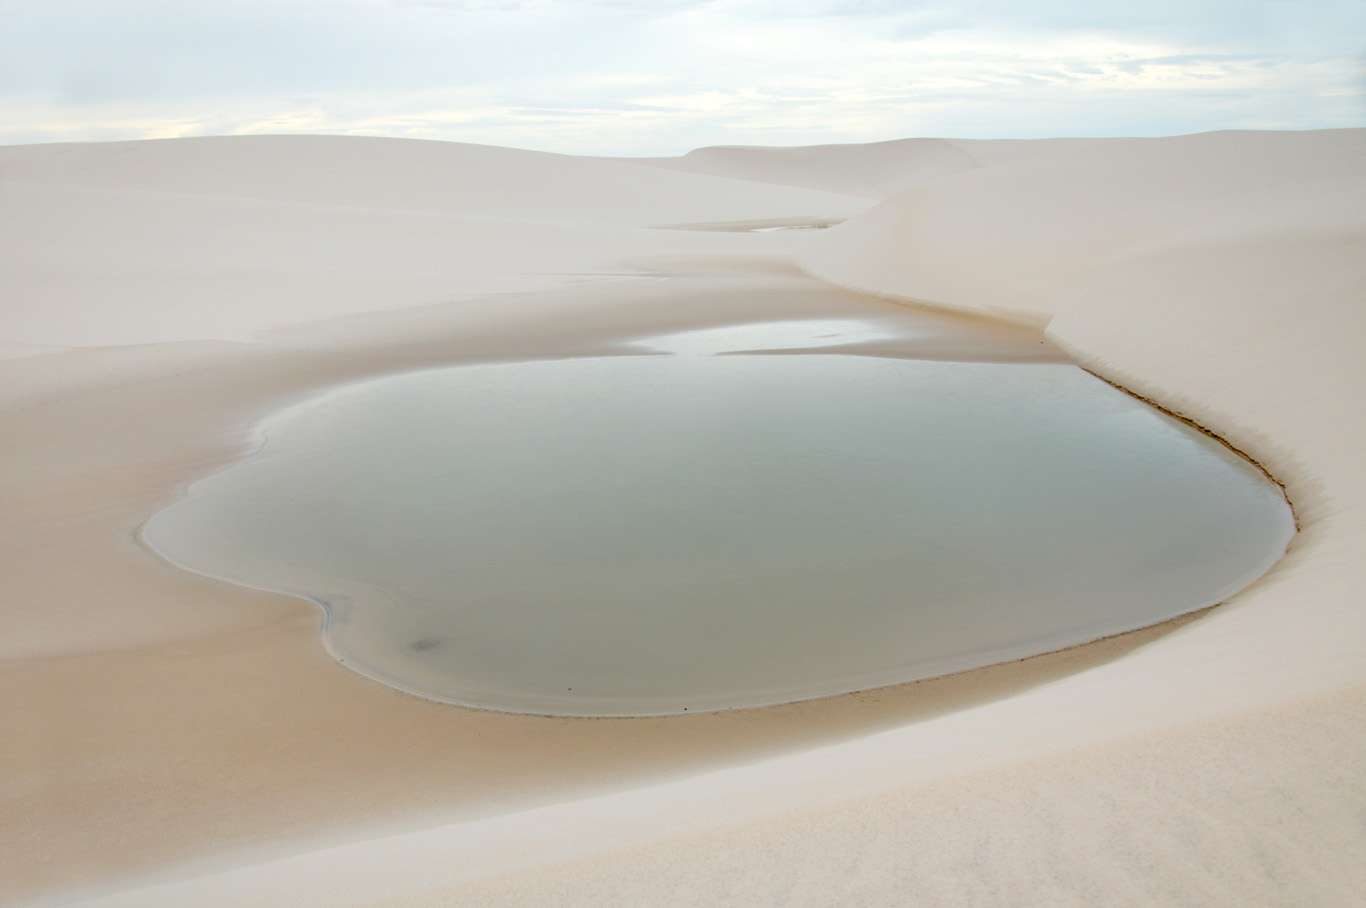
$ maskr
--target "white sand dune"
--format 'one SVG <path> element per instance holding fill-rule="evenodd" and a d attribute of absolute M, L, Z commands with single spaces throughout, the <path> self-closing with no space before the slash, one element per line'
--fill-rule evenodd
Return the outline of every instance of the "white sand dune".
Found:
<path fill-rule="evenodd" d="M 877 293 L 1041 322 L 1069 309 L 1059 298 L 1068 291 L 1086 293 L 1091 274 L 1100 282 L 1132 261 L 1197 250 L 1224 256 L 1221 247 L 1311 234 L 1351 236 L 1362 224 L 1366 136 L 1360 129 L 1299 133 L 1213 133 L 1173 138 L 1051 144 L 1052 152 L 1013 159 L 915 187 L 832 234 L 803 258 L 804 267 L 824 278 Z M 1234 269 L 1230 283 L 1244 277 Z"/>
<path fill-rule="evenodd" d="M 1039 158 L 1056 158 L 1059 154 L 1133 141 L 1106 139 L 1006 140 L 969 140 L 918 138 L 874 143 L 796 147 L 720 146 L 697 149 L 681 157 L 640 159 L 643 163 L 674 170 L 819 190 L 881 200 L 927 182 L 939 182 L 955 175 L 990 167 L 1020 163 Z"/>
<path fill-rule="evenodd" d="M 731 146 L 700 148 L 678 158 L 645 159 L 652 165 L 675 170 L 843 193 L 880 200 L 923 179 L 932 179 L 979 167 L 978 160 L 958 143 L 939 139 L 909 139 L 870 144 L 838 145 L 785 148 Z"/>
<path fill-rule="evenodd" d="M 0 361 L 3 450 L 6 661 L 0 663 L 0 710 L 13 730 L 0 745 L 0 897 L 56 903 L 83 894 L 110 905 L 316 904 L 362 905 L 567 904 L 1351 904 L 1366 887 L 1366 616 L 1363 612 L 1366 477 L 1360 467 L 1366 286 L 1366 130 L 1026 143 L 908 142 L 793 150 L 711 149 L 671 162 L 588 161 L 494 149 L 337 139 L 223 140 L 0 149 L 0 291 L 7 307 L 0 348 L 30 354 L 34 345 L 91 347 Z M 135 546 L 135 527 L 186 482 L 248 449 L 254 420 L 286 400 L 344 380 L 423 364 L 601 351 L 621 337 L 764 317 L 896 316 L 880 297 L 928 302 L 1038 325 L 1087 366 L 1217 430 L 1284 480 L 1303 526 L 1285 561 L 1233 601 L 1195 619 L 1035 660 L 883 691 L 773 709 L 668 720 L 566 722 L 455 711 L 399 695 L 351 675 L 321 653 L 310 607 L 181 574 Z M 838 228 L 758 234 L 644 229 L 646 225 L 848 217 Z M 443 186 L 447 161 L 464 163 L 468 185 Z M 671 280 L 605 280 L 653 268 Z"/>
<path fill-rule="evenodd" d="M 13 146 L 0 149 L 0 170 L 6 182 L 102 189 L 147 190 L 164 193 L 351 208 L 414 211 L 551 223 L 623 225 L 847 213 L 851 202 L 816 191 L 805 193 L 780 192 L 748 181 L 717 183 L 713 177 L 670 173 L 627 159 L 598 159 L 471 144 L 357 137 L 257 136 L 91 144 Z"/>
<path fill-rule="evenodd" d="M 657 225 L 767 218 L 842 217 L 867 206 L 866 201 L 820 192 L 792 192 L 749 182 L 676 173 L 635 164 L 450 143 L 299 136 L 0 147 L 0 242 L 9 252 L 0 262 L 0 292 L 8 301 L 3 339 L 11 344 L 93 346 L 195 339 L 244 340 L 263 328 L 391 307 L 438 304 L 482 294 L 528 290 L 558 285 L 566 274 L 631 269 L 626 260 L 662 249 L 700 253 L 727 248 L 699 233 L 662 241 L 641 228 Z"/>

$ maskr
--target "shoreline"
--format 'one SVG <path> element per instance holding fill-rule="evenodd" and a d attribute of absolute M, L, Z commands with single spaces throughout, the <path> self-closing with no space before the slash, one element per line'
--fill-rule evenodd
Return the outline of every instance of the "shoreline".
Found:
<path fill-rule="evenodd" d="M 993 666 L 1019 663 L 1195 617 L 1221 605 L 1262 579 L 1285 555 L 1299 531 L 1299 521 L 1283 483 L 1249 455 L 1212 430 L 1077 363 L 1062 360 L 1107 385 L 1211 439 L 1247 463 L 1278 488 L 1289 509 L 1296 530 L 1276 559 L 1231 594 L 1092 636 L 1086 631 L 1075 640 L 1041 649 L 1035 642 L 1024 643 L 983 655 L 942 660 L 908 677 L 895 670 L 896 680 L 871 679 L 839 684 L 840 690 L 735 706 L 717 706 L 622 713 L 590 714 L 546 712 L 534 709 L 504 708 L 436 695 L 361 665 L 337 648 L 330 633 L 335 608 L 324 598 L 304 591 L 258 585 L 245 580 L 192 567 L 161 551 L 146 537 L 145 528 L 161 509 L 145 518 L 136 530 L 137 544 L 153 557 L 199 577 L 252 591 L 294 599 L 316 608 L 320 614 L 320 640 L 327 654 L 341 665 L 364 678 L 409 696 L 436 704 L 499 715 L 554 719 L 641 719 L 717 713 L 745 712 L 867 693 L 942 678 L 955 677 Z M 600 335 L 594 339 L 601 349 L 590 353 L 573 353 L 491 361 L 460 358 L 444 363 L 406 366 L 327 384 L 272 409 L 253 424 L 250 434 L 255 441 L 249 451 L 219 467 L 180 484 L 180 491 L 163 508 L 193 494 L 193 487 L 213 476 L 259 457 L 271 442 L 271 426 L 288 418 L 293 411 L 314 405 L 337 392 L 379 380 L 478 365 L 624 355 L 654 355 L 621 347 L 635 341 L 635 335 Z M 841 348 L 760 351 L 766 353 L 846 353 Z M 901 303 L 910 319 L 924 313 L 914 304 Z M 1002 364 L 1027 365 L 1005 358 Z"/>
<path fill-rule="evenodd" d="M 1165 405 L 1151 397 L 1141 394 L 1094 370 L 1078 364 L 1079 368 L 1127 395 L 1192 428 L 1215 441 L 1256 469 L 1271 483 L 1279 489 L 1291 514 L 1297 537 L 1302 528 L 1297 509 L 1284 481 L 1277 477 L 1269 468 L 1250 453 L 1234 444 L 1222 435 L 1195 419 Z M 1293 535 L 1287 548 L 1295 543 Z"/>

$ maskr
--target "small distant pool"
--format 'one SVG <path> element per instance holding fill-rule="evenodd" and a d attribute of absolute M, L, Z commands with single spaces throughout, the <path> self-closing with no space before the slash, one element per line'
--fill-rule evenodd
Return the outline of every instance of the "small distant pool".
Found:
<path fill-rule="evenodd" d="M 261 453 L 200 483 L 145 525 L 145 541 L 173 562 L 207 575 L 314 599 L 327 609 L 326 640 L 335 656 L 359 672 L 424 697 L 497 710 L 570 715 L 643 715 L 764 705 L 875 687 L 1035 654 L 1150 624 L 1224 600 L 1278 560 L 1295 529 L 1280 490 L 1227 449 L 1070 365 L 937 362 L 827 354 L 734 355 L 764 344 L 763 332 L 740 330 L 641 342 L 676 353 L 466 366 L 395 376 L 343 388 L 271 419 Z M 791 323 L 777 323 L 769 346 L 816 346 L 869 329 L 812 322 L 804 344 Z"/>

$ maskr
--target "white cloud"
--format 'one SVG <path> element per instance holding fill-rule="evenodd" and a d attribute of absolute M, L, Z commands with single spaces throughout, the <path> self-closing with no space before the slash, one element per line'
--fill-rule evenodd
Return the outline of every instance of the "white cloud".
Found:
<path fill-rule="evenodd" d="M 0 4 L 0 143 L 242 132 L 321 132 L 408 135 L 593 153 L 675 153 L 700 144 L 854 141 L 915 135 L 1020 136 L 1071 134 L 1157 134 L 1219 128 L 1345 126 L 1366 123 L 1366 14 L 1359 3 L 1115 3 L 909 2 L 842 0 L 579 0 L 240 0 L 232 5 L 163 0 Z"/>

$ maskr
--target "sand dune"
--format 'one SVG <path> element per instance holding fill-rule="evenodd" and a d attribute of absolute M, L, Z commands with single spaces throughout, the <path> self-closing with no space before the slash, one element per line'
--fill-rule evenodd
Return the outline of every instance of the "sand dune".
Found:
<path fill-rule="evenodd" d="M 654 166 L 681 171 L 821 190 L 879 199 L 887 197 L 919 181 L 947 176 L 980 166 L 976 158 L 958 143 L 940 139 L 909 139 L 882 143 L 785 148 L 726 146 L 697 149 L 681 157 L 647 159 Z"/>
<path fill-rule="evenodd" d="M 296 904 L 301 890 L 322 904 L 1008 903 L 1028 886 L 1052 903 L 1342 904 L 1363 889 L 1361 810 L 1366 801 L 1366 614 L 1361 607 L 1366 516 L 1359 344 L 1366 335 L 1366 130 L 1026 143 L 915 142 L 789 150 L 713 149 L 670 162 L 591 161 L 496 149 L 373 140 L 224 140 L 0 149 L 0 293 L 6 300 L 0 387 L 4 485 L 5 661 L 0 664 L 0 709 L 12 728 L 0 746 L 0 897 L 54 903 L 88 894 L 110 905 Z M 1284 479 L 1303 526 L 1285 561 L 1233 601 L 1194 620 L 1034 660 L 914 685 L 787 707 L 682 719 L 571 723 L 450 710 L 368 684 L 326 658 L 308 605 L 187 576 L 152 558 L 131 541 L 137 526 L 188 481 L 250 449 L 254 421 L 287 401 L 345 380 L 429 364 L 610 351 L 624 337 L 767 317 L 897 317 L 889 297 L 994 314 L 1039 327 L 1087 365 L 1220 432 Z M 650 225 L 847 217 L 836 229 L 762 233 L 643 229 Z M 35 354 L 36 344 L 96 348 Z"/>
<path fill-rule="evenodd" d="M 1060 312 L 1059 295 L 1138 257 L 1172 251 L 1312 233 L 1346 235 L 1362 227 L 1366 134 L 1359 129 L 1301 133 L 1212 133 L 1165 139 L 1052 143 L 1050 152 L 1005 161 L 913 188 L 827 236 L 801 259 L 805 268 L 824 278 L 881 294 L 1042 322 Z"/>
<path fill-rule="evenodd" d="M 89 144 L 0 147 L 0 171 L 5 182 L 132 190 L 317 205 L 325 207 L 420 211 L 548 223 L 641 225 L 659 223 L 847 213 L 859 206 L 856 200 L 833 198 L 825 192 L 785 193 L 751 181 L 718 182 L 711 176 L 664 172 L 627 159 L 600 159 L 470 144 L 356 137 L 286 136 L 251 136 Z"/>
<path fill-rule="evenodd" d="M 0 260 L 0 293 L 8 299 L 3 341 L 29 345 L 92 346 L 188 340 L 245 340 L 263 328 L 385 308 L 440 304 L 484 294 L 554 287 L 573 274 L 633 270 L 631 257 L 668 252 L 703 254 L 732 248 L 698 232 L 663 238 L 647 226 L 767 218 L 839 218 L 867 206 L 865 201 L 819 192 L 794 192 L 748 182 L 673 172 L 627 163 L 449 143 L 316 137 L 237 138 L 0 148 L 0 242 L 10 253 Z"/>
<path fill-rule="evenodd" d="M 1027 162 L 1036 159 L 1056 159 L 1061 155 L 1114 145 L 1117 149 L 1131 139 L 970 140 L 917 138 L 874 143 L 799 147 L 721 146 L 698 149 L 680 157 L 641 159 L 643 163 L 674 170 L 826 191 L 882 200 L 924 183 L 935 183 L 979 169 Z"/>

